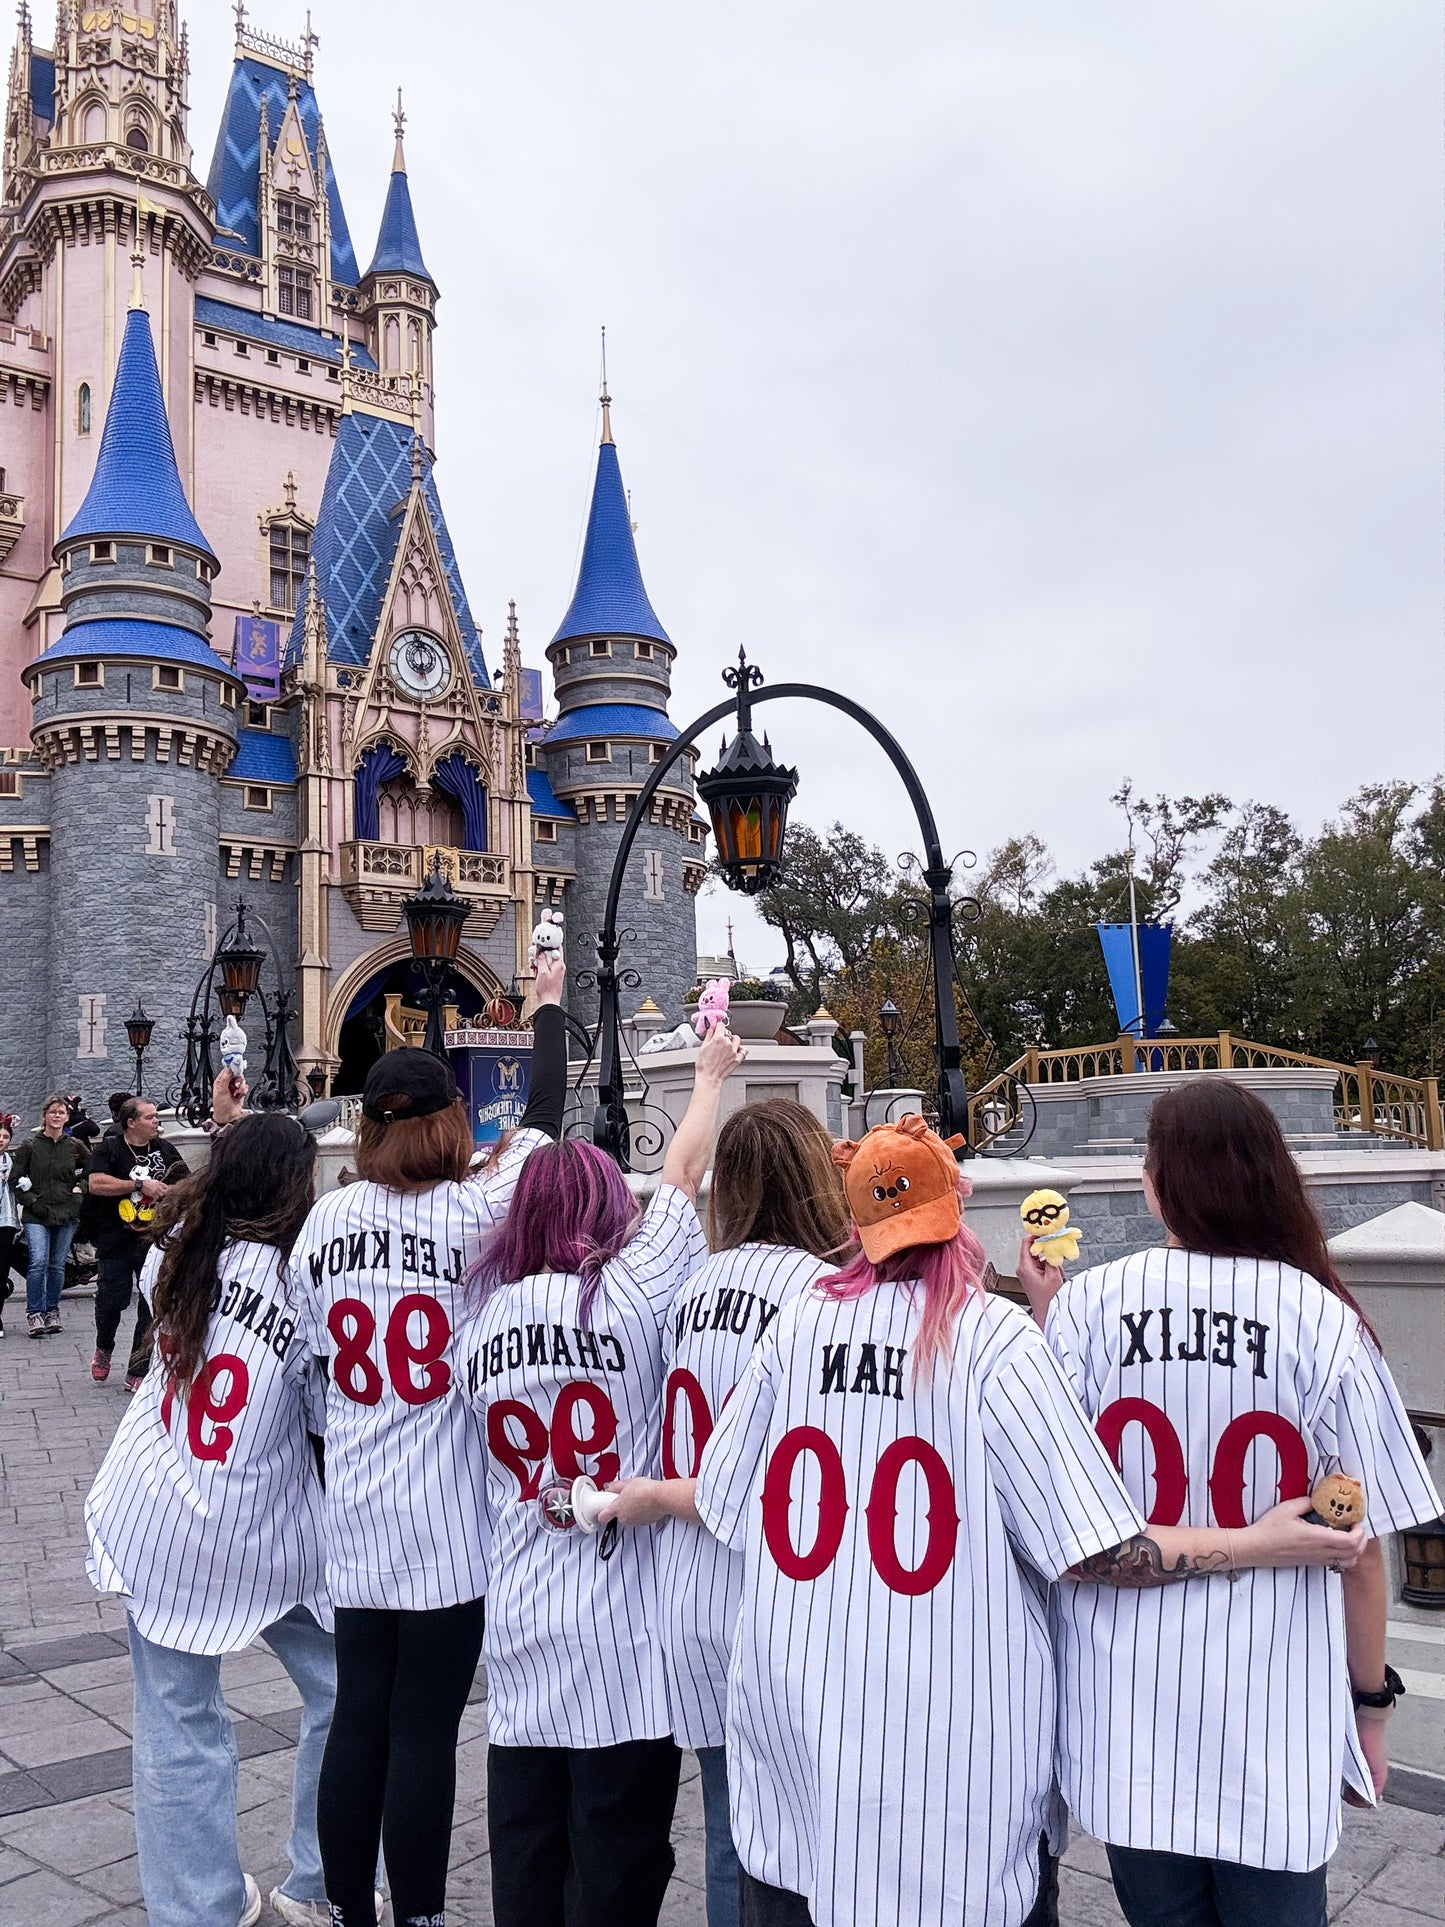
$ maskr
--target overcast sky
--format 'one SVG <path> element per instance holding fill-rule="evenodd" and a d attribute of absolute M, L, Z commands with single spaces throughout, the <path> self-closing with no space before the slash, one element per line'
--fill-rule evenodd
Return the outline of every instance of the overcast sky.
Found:
<path fill-rule="evenodd" d="M 617 440 L 652 602 L 679 649 L 673 715 L 680 724 L 721 696 L 717 673 L 743 640 L 770 677 L 827 681 L 875 708 L 918 762 L 948 851 L 1034 830 L 1068 870 L 1121 840 L 1108 796 L 1119 782 L 1273 800 L 1311 829 L 1362 781 L 1427 778 L 1445 762 L 1441 572 L 1441 17 L 1425 0 L 1258 0 L 1184 8 L 1151 0 L 736 0 L 709 9 L 665 0 L 412 1 L 313 0 L 319 94 L 359 261 L 369 260 L 391 155 L 390 95 L 404 85 L 412 189 L 426 258 L 439 285 L 437 476 L 476 614 L 495 653 L 511 595 L 535 663 L 568 602 L 593 464 L 598 325 L 606 322 Z M 766 714 L 775 748 L 801 768 L 797 815 L 818 825 L 840 816 L 894 852 L 917 845 L 905 798 L 877 751 L 832 712 L 781 705 Z M 204 174 L 231 55 L 231 14 L 219 0 L 185 0 L 193 44 L 192 139 Z M 299 0 L 259 0 L 254 24 L 285 36 L 302 29 Z M 700 941 L 712 949 L 737 901 L 716 889 L 700 908 Z M 772 940 L 746 935 L 747 959 L 774 962 Z"/>

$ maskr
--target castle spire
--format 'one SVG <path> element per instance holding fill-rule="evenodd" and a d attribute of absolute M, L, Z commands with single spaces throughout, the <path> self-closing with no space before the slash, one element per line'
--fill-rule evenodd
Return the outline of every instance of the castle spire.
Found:
<path fill-rule="evenodd" d="M 606 365 L 606 329 L 604 324 L 601 330 L 601 376 L 600 403 L 602 415 L 601 445 L 608 445 L 613 443 L 610 415 L 611 398 L 608 388 Z"/>
<path fill-rule="evenodd" d="M 85 500 L 60 539 L 64 543 L 78 537 L 130 537 L 152 542 L 180 544 L 215 560 L 214 555 L 191 510 L 180 479 L 158 371 L 149 316 L 143 305 L 129 309 L 95 470 Z"/>
<path fill-rule="evenodd" d="M 602 393 L 603 427 L 581 562 L 572 601 L 552 643 L 583 636 L 612 634 L 671 642 L 650 603 L 640 570 L 626 495 L 610 423 L 610 399 L 604 374 Z"/>
<path fill-rule="evenodd" d="M 396 107 L 393 113 L 395 140 L 393 166 L 383 211 L 375 254 L 366 274 L 398 271 L 418 276 L 435 285 L 422 257 L 407 177 L 402 135 L 405 120 L 399 88 Z"/>

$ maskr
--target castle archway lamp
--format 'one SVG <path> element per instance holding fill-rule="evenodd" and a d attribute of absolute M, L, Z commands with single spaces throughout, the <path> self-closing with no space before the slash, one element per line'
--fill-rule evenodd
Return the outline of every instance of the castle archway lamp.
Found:
<path fill-rule="evenodd" d="M 887 1052 L 887 1074 L 889 1087 L 895 1090 L 899 1088 L 900 1074 L 896 1044 L 902 1017 L 902 1013 L 891 997 L 887 997 L 878 1011 L 878 1021 L 885 1040 Z"/>
<path fill-rule="evenodd" d="M 954 996 L 955 968 L 949 888 L 954 868 L 943 856 L 932 809 L 915 769 L 891 733 L 866 709 L 841 694 L 817 685 L 788 682 L 761 689 L 762 675 L 740 649 L 737 666 L 723 672 L 734 699 L 708 710 L 670 743 L 633 802 L 616 851 L 597 947 L 597 969 L 579 975 L 578 984 L 598 991 L 598 1099 L 593 1118 L 593 1140 L 627 1169 L 630 1137 L 621 1054 L 620 990 L 641 984 L 636 971 L 618 967 L 621 944 L 617 920 L 624 877 L 637 834 L 649 818 L 651 801 L 669 771 L 691 750 L 699 735 L 732 714 L 736 730 L 716 769 L 697 779 L 696 789 L 709 809 L 722 875 L 732 887 L 754 895 L 774 881 L 781 869 L 788 808 L 797 787 L 797 772 L 777 765 L 766 739 L 759 745 L 752 731 L 752 709 L 757 703 L 791 698 L 823 703 L 853 718 L 881 745 L 903 782 L 915 810 L 925 853 L 921 877 L 926 888 L 935 1025 L 935 1102 L 939 1132 L 946 1137 L 967 1131 L 967 1093 L 962 1071 Z"/>
<path fill-rule="evenodd" d="M 470 905 L 455 893 L 437 854 L 421 890 L 402 904 L 413 958 L 422 968 L 428 1014 L 423 1048 L 445 1059 L 445 1034 L 442 1019 L 443 999 L 457 957 L 462 931 L 470 912 Z"/>
<path fill-rule="evenodd" d="M 125 1027 L 129 1044 L 135 1056 L 135 1080 L 134 1095 L 142 1096 L 143 1055 L 151 1042 L 155 1022 L 145 1012 L 142 1001 L 138 998 L 136 1008 L 131 1017 L 126 1020 Z"/>
<path fill-rule="evenodd" d="M 223 932 L 195 988 L 182 1036 L 185 1046 L 185 1061 L 165 1100 L 189 1123 L 197 1124 L 209 1114 L 212 1090 L 219 1070 L 215 1055 L 221 1029 L 218 1016 L 240 1020 L 252 998 L 259 1004 L 264 1022 L 263 1064 L 259 1076 L 249 1073 L 251 1107 L 295 1111 L 304 1100 L 288 1029 L 295 1016 L 294 994 L 281 977 L 278 948 L 263 919 L 251 913 L 270 946 L 269 952 L 259 947 L 249 935 L 245 900 L 238 900 L 234 919 Z M 276 986 L 269 997 L 263 986 L 263 973 L 269 954 Z"/>

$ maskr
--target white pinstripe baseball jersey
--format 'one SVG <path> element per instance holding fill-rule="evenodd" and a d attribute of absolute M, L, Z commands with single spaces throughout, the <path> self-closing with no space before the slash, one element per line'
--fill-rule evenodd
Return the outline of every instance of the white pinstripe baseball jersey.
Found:
<path fill-rule="evenodd" d="M 683 1193 L 666 1185 L 659 1190 L 623 1253 L 604 1268 L 587 1327 L 579 1322 L 580 1279 L 560 1272 L 526 1277 L 493 1293 L 463 1337 L 467 1390 L 484 1420 L 488 1447 L 487 1486 L 493 1533 L 485 1640 L 489 1737 L 495 1744 L 588 1747 L 667 1736 L 671 1730 L 657 1619 L 655 1529 L 623 1531 L 612 1559 L 602 1560 L 597 1537 L 546 1526 L 537 1495 L 550 1484 L 588 1474 L 600 1485 L 611 1479 L 658 1472 L 658 1408 L 662 1381 L 661 1324 L 680 1284 L 707 1250 L 694 1208 Z"/>
<path fill-rule="evenodd" d="M 123 1416 L 87 1499 L 88 1572 L 98 1591 L 123 1593 L 140 1633 L 155 1644 L 201 1655 L 234 1652 L 297 1605 L 306 1606 L 327 1629 L 333 1623 L 323 1583 L 322 1491 L 306 1432 L 324 1429 L 321 1378 L 298 1323 L 280 1254 L 274 1247 L 246 1242 L 225 1246 L 218 1265 L 220 1295 L 207 1332 L 204 1363 L 184 1400 L 161 1369 L 151 1371 Z M 152 1251 L 142 1275 L 142 1292 L 151 1297 L 161 1253 Z"/>
<path fill-rule="evenodd" d="M 906 1286 L 882 1286 L 843 1303 L 808 1288 L 786 1305 L 754 1353 L 703 1454 L 696 1501 L 705 1523 L 746 1558 L 743 1597 L 730 1665 L 727 1743 L 733 1837 L 743 1866 L 758 1879 L 807 1895 L 816 1927 L 1019 1927 L 1037 1900 L 1037 1843 L 1050 1818 L 1056 1688 L 1040 1581 L 1138 1531 L 1141 1522 L 1035 1325 L 1002 1299 L 972 1297 L 955 1322 L 953 1358 L 915 1386 L 911 1366 L 920 1315 Z"/>
<path fill-rule="evenodd" d="M 1053 1616 L 1060 1677 L 1060 1778 L 1071 1809 L 1094 1835 L 1118 1844 L 1302 1872 L 1324 1863 L 1338 1842 L 1340 1778 L 1373 1802 L 1370 1772 L 1358 1749 L 1346 1663 L 1340 1578 L 1326 1569 L 1254 1570 L 1141 1593 L 1066 1581 L 1055 1592 Z M 1387 1369 L 1351 1310 L 1308 1275 L 1278 1263 L 1155 1249 L 1073 1276 L 1051 1306 L 1047 1335 L 1138 1505 L 1158 1524 L 1240 1526 L 1336 1469 L 1363 1481 L 1372 1535 L 1434 1517 L 1441 1510 Z"/>
<path fill-rule="evenodd" d="M 706 1441 L 758 1342 L 784 1304 L 830 1267 L 811 1253 L 788 1247 L 751 1243 L 714 1255 L 684 1283 L 673 1305 L 664 1334 L 665 1379 L 662 1410 L 662 1470 L 665 1477 L 694 1477 Z M 743 1559 L 698 1524 L 675 1519 L 661 1527 L 658 1556 L 660 1610 L 674 1736 L 684 1747 L 712 1747 L 724 1745 L 728 1660 L 743 1584 Z"/>
<path fill-rule="evenodd" d="M 458 1386 L 456 1333 L 465 1313 L 464 1268 L 495 1221 L 504 1215 L 527 1154 L 548 1140 L 541 1132 L 517 1132 L 499 1158 L 478 1177 L 407 1194 L 365 1181 L 346 1186 L 320 1199 L 306 1220 L 290 1261 L 313 1345 L 327 1363 L 327 1586 L 338 1607 L 429 1610 L 478 1599 L 486 1587 L 484 1448 L 476 1420 Z"/>

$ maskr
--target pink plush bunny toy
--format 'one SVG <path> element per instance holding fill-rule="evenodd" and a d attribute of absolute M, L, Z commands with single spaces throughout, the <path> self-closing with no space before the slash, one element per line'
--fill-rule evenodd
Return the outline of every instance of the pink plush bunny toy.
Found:
<path fill-rule="evenodd" d="M 712 1030 L 727 1024 L 729 1005 L 729 988 L 727 979 L 711 979 L 704 985 L 692 1022 L 700 1039 L 705 1040 Z"/>

